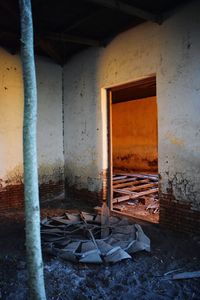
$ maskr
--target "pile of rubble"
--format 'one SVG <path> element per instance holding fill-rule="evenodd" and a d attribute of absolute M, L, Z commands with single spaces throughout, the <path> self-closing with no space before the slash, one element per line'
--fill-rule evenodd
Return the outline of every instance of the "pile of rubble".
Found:
<path fill-rule="evenodd" d="M 75 213 L 70 213 L 66 212 L 64 215 L 56 217 L 46 218 L 41 221 L 41 231 L 43 251 L 70 261 L 85 263 L 100 263 L 105 262 L 114 263 L 121 260 L 130 258 L 133 253 L 144 250 L 150 252 L 150 240 L 144 233 L 140 225 L 131 223 L 129 220 L 110 216 L 106 224 L 102 222 L 102 216 L 99 214 L 91 214 L 83 212 Z"/>

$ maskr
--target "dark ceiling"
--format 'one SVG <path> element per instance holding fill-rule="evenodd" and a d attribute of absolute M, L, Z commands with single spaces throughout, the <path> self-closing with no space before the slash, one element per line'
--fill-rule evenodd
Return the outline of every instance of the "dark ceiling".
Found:
<path fill-rule="evenodd" d="M 104 47 L 114 36 L 123 31 L 142 23 L 146 21 L 151 21 L 160 24 L 165 21 L 167 15 L 188 1 L 184 0 L 155 0 L 153 1 L 147 0 L 77 0 L 32 0 L 32 10 L 34 26 L 35 42 L 35 54 L 48 56 L 58 63 L 62 65 L 74 54 L 88 47 Z M 0 0 L 0 45 L 8 50 L 12 53 L 18 53 L 20 46 L 20 20 L 18 0 Z"/>

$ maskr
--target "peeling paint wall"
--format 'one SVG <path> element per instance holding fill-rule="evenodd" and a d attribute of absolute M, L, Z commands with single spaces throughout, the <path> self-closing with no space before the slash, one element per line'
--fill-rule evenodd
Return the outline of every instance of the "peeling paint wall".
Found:
<path fill-rule="evenodd" d="M 16 169 L 18 165 L 20 169 L 16 172 L 21 173 L 20 166 L 22 162 L 22 134 L 21 134 L 23 123 L 23 90 L 22 73 L 21 64 L 18 56 L 9 54 L 9 53 L 2 49 L 0 49 L 0 116 L 0 156 L 1 160 L 0 169 L 0 179 L 6 179 L 13 178 L 14 169 Z"/>
<path fill-rule="evenodd" d="M 64 108 L 64 114 L 65 118 L 64 123 L 64 137 L 65 169 L 65 174 L 67 182 L 67 187 L 72 186 L 79 189 L 87 189 L 92 192 L 97 192 L 101 190 L 101 171 L 101 159 L 102 155 L 101 146 L 101 121 L 100 117 L 101 103 L 96 99 L 99 99 L 100 86 L 96 86 L 98 51 L 93 51 L 91 56 L 89 55 L 82 59 L 82 55 L 78 57 L 77 56 L 64 68 L 64 93 L 65 97 Z"/>
<path fill-rule="evenodd" d="M 157 134 L 157 110 L 156 97 L 150 97 L 148 98 L 112 104 L 112 128 L 113 162 L 113 169 L 124 170 L 143 172 L 145 171 L 150 172 L 157 172 L 158 168 Z"/>
<path fill-rule="evenodd" d="M 39 175 L 40 183 L 48 183 L 50 180 L 56 182 L 64 179 L 64 167 L 63 144 L 62 102 L 62 68 L 49 60 L 38 58 L 36 60 L 37 83 L 38 91 L 38 132 L 37 130 L 38 138 L 38 155 Z"/>
<path fill-rule="evenodd" d="M 105 117 L 105 102 L 102 97 L 101 89 L 115 85 L 133 81 L 152 74 L 156 74 L 157 86 L 159 170 L 161 178 L 161 193 L 171 193 L 177 201 L 191 203 L 193 209 L 200 210 L 200 123 L 199 113 L 200 109 L 200 40 L 199 36 L 200 28 L 200 4 L 197 0 L 181 8 L 173 14 L 160 26 L 151 22 L 147 22 L 117 36 L 106 48 L 98 49 L 90 49 L 77 55 L 68 62 L 64 68 L 65 80 L 65 166 L 66 178 L 70 185 L 75 185 L 79 188 L 85 188 L 89 190 L 99 191 L 102 186 L 101 176 L 102 172 L 107 166 L 104 158 L 107 150 L 104 146 L 106 131 L 102 121 Z"/>
<path fill-rule="evenodd" d="M 0 156 L 1 160 L 0 169 L 0 209 L 7 206 L 11 206 L 16 189 L 19 190 L 19 186 L 21 186 L 18 198 L 22 198 L 23 192 L 23 168 L 22 141 L 23 119 L 23 87 L 21 61 L 19 55 L 11 55 L 5 49 L 0 48 L 0 115 Z M 39 176 L 40 185 L 49 183 L 63 182 L 64 166 L 63 151 L 62 113 L 62 68 L 53 63 L 43 58 L 36 58 L 36 65 L 38 89 L 38 154 Z M 12 189 L 12 193 L 8 193 L 8 188 Z M 1 194 L 1 191 L 5 192 L 6 188 L 6 193 Z M 16 196 L 16 207 L 18 205 Z M 63 190 L 63 183 L 62 184 L 62 192 Z"/>

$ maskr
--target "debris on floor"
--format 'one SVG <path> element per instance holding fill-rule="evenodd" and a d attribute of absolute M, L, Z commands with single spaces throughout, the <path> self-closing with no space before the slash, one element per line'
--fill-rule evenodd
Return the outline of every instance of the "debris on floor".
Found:
<path fill-rule="evenodd" d="M 144 251 L 135 253 L 132 259 L 123 260 L 117 263 L 91 264 L 75 263 L 61 259 L 61 258 L 43 253 L 44 272 L 47 300 L 97 300 L 101 299 L 106 300 L 114 300 L 118 299 L 123 300 L 131 299 L 154 300 L 167 300 L 174 299 L 178 300 L 189 299 L 195 300 L 200 299 L 200 279 L 196 278 L 180 280 L 172 280 L 169 278 L 172 271 L 174 275 L 183 272 L 191 272 L 200 270 L 200 237 L 186 234 L 180 235 L 172 231 L 167 230 L 156 224 L 147 223 L 142 226 L 145 232 L 151 241 L 151 254 Z M 0 214 L 0 226 L 4 229 L 0 231 L 0 299 L 5 300 L 25 300 L 30 299 L 27 287 L 27 272 L 25 246 L 24 217 L 24 212 L 20 210 L 13 210 L 8 212 Z M 66 201 L 66 207 L 57 209 L 50 201 L 51 207 L 46 207 L 41 209 L 41 214 L 42 218 L 49 217 L 62 215 L 68 210 L 75 212 L 76 207 L 70 208 Z M 60 223 L 55 224 L 66 225 Z M 49 227 L 42 227 L 42 229 Z"/>
<path fill-rule="evenodd" d="M 164 275 L 167 276 L 167 275 L 169 276 L 165 279 L 175 280 L 188 279 L 196 278 L 200 278 L 200 271 L 186 272 L 179 273 L 173 274 L 171 273 L 175 273 L 173 271 L 171 272 L 167 272 L 169 273 Z"/>
<path fill-rule="evenodd" d="M 113 209 L 117 211 L 123 212 L 123 214 L 131 215 L 135 217 L 158 223 L 159 217 L 158 183 L 158 175 L 150 174 L 121 173 L 115 173 L 113 176 Z"/>
<path fill-rule="evenodd" d="M 129 220 L 110 216 L 102 225 L 102 216 L 98 214 L 93 214 L 82 212 L 74 214 L 66 212 L 64 215 L 56 217 L 46 218 L 41 222 L 41 232 L 43 248 L 43 251 L 70 261 L 86 263 L 94 263 L 98 264 L 104 262 L 110 262 L 115 263 L 122 260 L 130 258 L 133 253 L 144 250 L 150 252 L 150 240 L 144 233 L 140 225 L 131 223 Z"/>
<path fill-rule="evenodd" d="M 151 198 L 150 201 L 151 199 L 151 203 L 147 205 L 149 206 L 146 207 L 146 211 L 147 209 L 150 213 L 154 213 L 154 214 L 159 212 L 159 204 L 158 199 Z"/>

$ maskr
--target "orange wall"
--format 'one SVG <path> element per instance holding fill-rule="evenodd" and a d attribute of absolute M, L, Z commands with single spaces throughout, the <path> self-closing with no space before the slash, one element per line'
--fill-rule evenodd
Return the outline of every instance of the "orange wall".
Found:
<path fill-rule="evenodd" d="M 112 104 L 112 126 L 113 160 L 113 167 L 117 169 L 124 169 L 142 171 L 157 171 L 157 159 L 158 155 L 157 148 L 157 111 L 156 96 L 144 99 L 134 100 L 122 103 Z"/>

